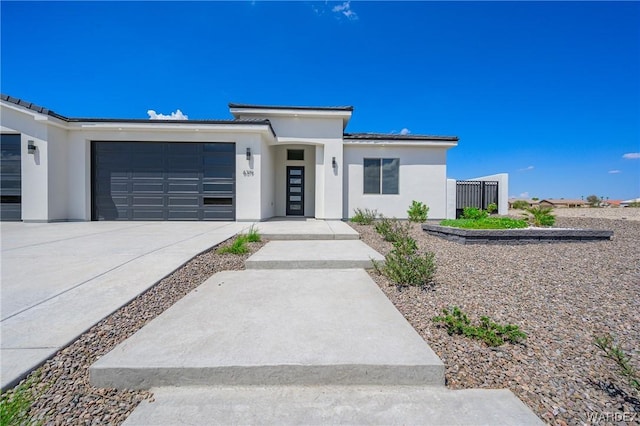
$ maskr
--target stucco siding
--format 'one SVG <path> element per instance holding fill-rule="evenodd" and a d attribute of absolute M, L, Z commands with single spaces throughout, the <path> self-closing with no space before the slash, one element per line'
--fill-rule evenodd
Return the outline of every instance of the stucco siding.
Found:
<path fill-rule="evenodd" d="M 445 218 L 447 209 L 446 170 L 446 148 L 403 147 L 361 146 L 346 145 L 344 151 L 346 173 L 344 178 L 343 217 L 347 218 L 353 216 L 354 208 L 374 209 L 388 217 L 406 218 L 408 209 L 412 200 L 421 201 L 429 206 L 429 218 L 434 219 Z M 399 194 L 364 194 L 364 175 L 363 164 L 365 158 L 398 158 L 400 163 L 399 170 Z"/>

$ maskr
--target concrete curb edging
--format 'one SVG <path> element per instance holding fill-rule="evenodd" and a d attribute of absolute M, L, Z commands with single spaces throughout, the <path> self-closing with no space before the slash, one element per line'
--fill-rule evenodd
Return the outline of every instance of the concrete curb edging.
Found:
<path fill-rule="evenodd" d="M 481 230 L 457 228 L 431 224 L 422 224 L 423 231 L 435 236 L 463 244 L 504 244 L 509 245 L 528 244 L 574 242 L 609 241 L 613 235 L 613 231 L 607 230 L 579 229 L 569 229 L 553 228 L 543 229 L 541 228 Z"/>

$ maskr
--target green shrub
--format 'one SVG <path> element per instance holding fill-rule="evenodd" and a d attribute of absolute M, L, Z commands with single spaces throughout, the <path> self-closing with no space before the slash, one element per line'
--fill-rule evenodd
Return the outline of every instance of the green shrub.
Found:
<path fill-rule="evenodd" d="M 528 202 L 524 200 L 517 200 L 512 203 L 512 209 L 516 209 L 523 210 L 529 207 L 530 206 Z"/>
<path fill-rule="evenodd" d="M 440 225 L 459 228 L 472 229 L 511 229 L 526 228 L 529 224 L 524 220 L 505 217 L 489 217 L 487 218 L 478 220 L 464 219 L 447 219 L 440 222 Z"/>
<path fill-rule="evenodd" d="M 613 338 L 609 335 L 595 336 L 595 345 L 604 352 L 604 356 L 612 360 L 616 363 L 621 374 L 628 382 L 631 387 L 640 395 L 640 376 L 633 366 L 631 365 L 629 356 L 617 345 L 613 344 Z"/>
<path fill-rule="evenodd" d="M 381 218 L 374 226 L 376 231 L 382 236 L 385 241 L 395 242 L 403 238 L 407 238 L 409 236 L 410 226 L 408 223 L 404 224 L 395 218 L 392 219 L 381 216 Z"/>
<path fill-rule="evenodd" d="M 487 207 L 487 211 L 489 214 L 493 214 L 497 212 L 498 208 L 497 204 L 495 203 L 490 203 Z"/>
<path fill-rule="evenodd" d="M 383 274 L 398 286 L 413 286 L 424 287 L 431 283 L 436 272 L 435 255 L 431 251 L 423 254 L 418 253 L 416 241 L 412 238 L 407 236 L 396 241 L 393 248 L 390 253 L 385 256 L 385 263 L 382 267 L 374 262 L 374 267 L 378 272 Z"/>
<path fill-rule="evenodd" d="M 636 208 L 640 208 L 640 201 L 635 201 L 630 203 L 629 202 L 628 207 Z"/>
<path fill-rule="evenodd" d="M 488 217 L 488 213 L 486 211 L 473 207 L 466 207 L 463 209 L 463 213 L 462 218 L 465 219 L 470 219 L 475 220 L 484 219 Z"/>
<path fill-rule="evenodd" d="M 462 335 L 466 337 L 482 340 L 489 346 L 499 346 L 508 341 L 512 343 L 517 343 L 527 338 L 525 333 L 521 331 L 517 325 L 499 325 L 486 316 L 480 317 L 480 324 L 476 326 L 472 325 L 471 321 L 465 313 L 460 310 L 456 305 L 451 310 L 443 309 L 443 316 L 437 316 L 432 319 L 437 323 L 443 323 L 446 328 L 449 335 Z"/>
<path fill-rule="evenodd" d="M 378 214 L 376 210 L 364 209 L 355 208 L 354 212 L 354 216 L 350 220 L 355 223 L 363 225 L 368 225 L 372 224 L 375 219 L 377 218 Z"/>
<path fill-rule="evenodd" d="M 0 397 L 0 425 L 5 426 L 12 426 L 33 425 L 42 424 L 42 422 L 36 422 L 29 416 L 29 411 L 33 403 L 38 396 L 30 389 L 39 376 L 35 374 L 22 383 L 10 390 L 2 393 Z"/>
<path fill-rule="evenodd" d="M 261 237 L 257 229 L 254 225 L 251 225 L 246 235 L 247 241 L 250 242 L 259 242 L 261 241 Z"/>
<path fill-rule="evenodd" d="M 428 216 L 429 207 L 421 202 L 413 200 L 412 203 L 407 212 L 409 221 L 413 222 L 417 222 L 421 223 L 426 221 Z"/>
<path fill-rule="evenodd" d="M 219 248 L 217 252 L 220 254 L 233 254 L 238 255 L 248 253 L 249 249 L 247 245 L 248 240 L 246 235 L 238 235 L 234 240 L 231 245 L 226 246 Z"/>
<path fill-rule="evenodd" d="M 536 206 L 538 207 L 530 207 L 525 209 L 525 213 L 523 213 L 527 218 L 527 219 L 532 225 L 546 227 L 555 225 L 555 217 L 552 213 L 552 207 Z"/>

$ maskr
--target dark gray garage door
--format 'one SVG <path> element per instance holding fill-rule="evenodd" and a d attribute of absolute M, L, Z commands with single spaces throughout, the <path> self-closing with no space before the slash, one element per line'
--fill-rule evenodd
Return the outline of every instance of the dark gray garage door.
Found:
<path fill-rule="evenodd" d="M 0 142 L 0 217 L 1 221 L 21 221 L 21 151 L 20 146 L 21 136 L 18 134 L 2 134 Z"/>
<path fill-rule="evenodd" d="M 177 143 L 155 142 L 121 142 L 93 141 L 92 146 L 93 193 L 92 220 L 235 220 L 235 145 L 231 143 Z"/>

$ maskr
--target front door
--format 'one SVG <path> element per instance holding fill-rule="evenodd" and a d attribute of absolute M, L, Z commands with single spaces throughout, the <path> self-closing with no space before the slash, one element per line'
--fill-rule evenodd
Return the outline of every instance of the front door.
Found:
<path fill-rule="evenodd" d="M 304 216 L 304 166 L 287 166 L 286 206 L 286 215 L 297 216 Z"/>

